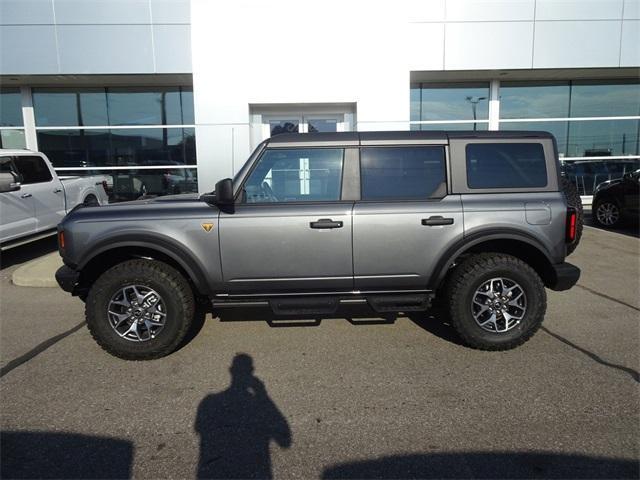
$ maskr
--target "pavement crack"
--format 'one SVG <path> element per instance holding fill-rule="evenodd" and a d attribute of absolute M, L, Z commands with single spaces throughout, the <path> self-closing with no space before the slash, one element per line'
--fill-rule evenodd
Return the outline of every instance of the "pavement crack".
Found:
<path fill-rule="evenodd" d="M 596 362 L 607 367 L 625 372 L 631 376 L 636 382 L 640 383 L 640 373 L 632 368 L 617 364 L 607 361 L 598 355 L 584 348 L 579 346 L 558 334 L 551 331 L 544 326 L 540 329 L 556 339 L 582 353 Z"/>
<path fill-rule="evenodd" d="M 633 309 L 640 312 L 640 308 L 610 296 L 587 287 L 580 284 L 576 284 L 575 286 L 585 290 L 593 294 L 604 298 Z"/>
<path fill-rule="evenodd" d="M 44 341 L 26 353 L 8 363 L 0 369 L 0 379 L 16 368 L 29 361 L 52 346 L 66 337 L 77 331 L 85 325 L 85 320 L 77 325 L 66 331 L 50 338 Z"/>

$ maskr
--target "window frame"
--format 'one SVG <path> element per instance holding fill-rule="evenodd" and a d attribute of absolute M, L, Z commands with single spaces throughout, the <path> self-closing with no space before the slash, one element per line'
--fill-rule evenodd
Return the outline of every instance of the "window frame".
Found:
<path fill-rule="evenodd" d="M 487 139 L 471 138 L 450 139 L 451 168 L 452 180 L 452 194 L 484 194 L 545 192 L 559 192 L 561 173 L 554 140 L 549 137 L 511 138 L 503 138 L 497 137 Z M 545 165 L 547 177 L 547 185 L 543 187 L 513 187 L 481 188 L 470 188 L 467 183 L 466 149 L 467 145 L 479 143 L 489 144 L 502 143 L 538 143 L 542 145 L 545 158 Z"/>
<path fill-rule="evenodd" d="M 296 146 L 276 147 L 266 146 L 252 164 L 251 167 L 244 176 L 235 196 L 234 206 L 266 206 L 289 205 L 309 205 L 328 204 L 351 203 L 354 200 L 345 200 L 345 194 L 349 189 L 348 182 L 345 178 L 345 173 L 349 165 L 353 162 L 348 150 L 357 150 L 352 146 L 342 145 L 338 144 L 334 145 L 325 145 L 319 146 L 311 144 L 307 146 L 303 145 Z M 340 184 L 338 190 L 340 194 L 338 200 L 313 200 L 307 201 L 303 200 L 268 202 L 247 202 L 245 188 L 246 184 L 266 154 L 271 151 L 286 150 L 303 150 L 312 150 L 329 149 L 334 150 L 338 149 L 342 150 L 342 162 L 340 178 Z"/>
<path fill-rule="evenodd" d="M 386 145 L 363 145 L 358 148 L 359 157 L 358 162 L 358 175 L 359 183 L 358 188 L 359 196 L 358 203 L 406 203 L 439 202 L 451 193 L 450 182 L 449 153 L 448 145 L 444 143 L 415 143 L 397 143 Z M 412 198 L 393 198 L 363 199 L 363 185 L 362 148 L 417 148 L 441 148 L 443 152 L 443 159 L 445 192 L 442 197 Z"/>

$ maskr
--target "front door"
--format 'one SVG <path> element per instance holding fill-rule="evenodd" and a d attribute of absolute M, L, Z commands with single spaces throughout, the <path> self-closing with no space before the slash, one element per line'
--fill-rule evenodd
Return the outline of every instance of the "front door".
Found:
<path fill-rule="evenodd" d="M 399 147 L 361 147 L 361 200 L 355 204 L 353 215 L 354 255 L 354 288 L 361 291 L 400 290 L 425 290 L 437 262 L 452 244 L 463 235 L 463 216 L 460 195 L 447 195 L 444 146 L 403 146 Z"/>
<path fill-rule="evenodd" d="M 21 188 L 20 190 L 9 192 L 0 193 L 0 241 L 5 242 L 22 236 L 26 236 L 35 233 L 36 229 L 35 207 L 32 195 Z M 18 175 L 12 157 L 0 157 L 0 172 L 10 172 Z"/>
<path fill-rule="evenodd" d="M 351 291 L 353 286 L 351 218 L 353 202 L 341 202 L 341 183 L 345 151 L 341 148 L 274 148 L 265 150 L 243 186 L 242 197 L 232 211 L 221 212 L 219 222 L 223 279 L 228 293 L 256 292 L 261 293 L 327 291 Z"/>

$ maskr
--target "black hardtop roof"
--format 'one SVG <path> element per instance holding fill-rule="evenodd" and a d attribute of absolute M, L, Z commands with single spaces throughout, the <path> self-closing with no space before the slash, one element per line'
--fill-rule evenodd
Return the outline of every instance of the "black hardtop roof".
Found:
<path fill-rule="evenodd" d="M 340 132 L 290 133 L 279 134 L 267 140 L 267 145 L 280 146 L 287 144 L 313 143 L 328 144 L 338 144 L 342 143 L 353 145 L 375 141 L 388 142 L 398 141 L 400 143 L 407 141 L 414 142 L 423 140 L 431 143 L 440 141 L 447 144 L 450 139 L 464 139 L 468 138 L 489 139 L 539 138 L 544 139 L 553 138 L 551 133 L 543 131 L 368 131 L 364 132 Z"/>

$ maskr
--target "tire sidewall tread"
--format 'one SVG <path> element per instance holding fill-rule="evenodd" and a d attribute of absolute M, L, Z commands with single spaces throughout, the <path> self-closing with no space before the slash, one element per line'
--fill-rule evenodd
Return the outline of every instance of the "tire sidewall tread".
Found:
<path fill-rule="evenodd" d="M 190 286 L 184 276 L 168 264 L 153 260 L 137 259 L 126 261 L 116 265 L 105 272 L 96 280 L 88 294 L 85 309 L 85 315 L 88 328 L 93 338 L 105 351 L 117 357 L 128 360 L 149 360 L 166 356 L 178 347 L 188 331 L 194 316 L 195 304 L 194 296 Z M 123 339 L 116 334 L 109 323 L 107 312 L 108 303 L 117 289 L 135 283 L 149 286 L 158 292 L 167 306 L 167 315 L 165 326 L 155 339 L 143 342 L 134 342 Z"/>
<path fill-rule="evenodd" d="M 533 268 L 521 260 L 510 255 L 498 253 L 483 253 L 470 256 L 454 269 L 447 283 L 446 294 L 451 325 L 456 331 L 464 344 L 475 349 L 496 351 L 511 349 L 523 344 L 531 338 L 541 326 L 546 310 L 546 293 L 543 282 Z M 481 328 L 475 321 L 471 312 L 471 302 L 476 289 L 488 279 L 499 276 L 509 278 L 519 283 L 525 291 L 527 299 L 527 310 L 522 321 L 513 329 L 503 333 L 492 333 Z"/>

